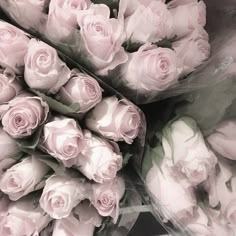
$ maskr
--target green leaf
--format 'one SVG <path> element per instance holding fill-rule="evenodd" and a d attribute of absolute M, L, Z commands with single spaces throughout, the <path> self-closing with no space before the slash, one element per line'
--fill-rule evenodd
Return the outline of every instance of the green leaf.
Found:
<path fill-rule="evenodd" d="M 127 52 L 132 53 L 138 51 L 138 49 L 144 44 L 142 43 L 136 42 L 132 42 L 131 37 L 132 39 L 132 34 L 129 39 L 123 43 L 122 47 L 124 47 L 124 48 Z"/>

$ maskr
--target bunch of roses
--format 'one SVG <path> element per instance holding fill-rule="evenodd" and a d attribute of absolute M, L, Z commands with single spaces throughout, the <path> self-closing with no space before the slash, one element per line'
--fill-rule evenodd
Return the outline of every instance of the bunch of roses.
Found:
<path fill-rule="evenodd" d="M 113 1 L 104 1 L 104 4 L 96 4 L 89 0 L 52 0 L 36 1 L 28 0 L 26 1 L 18 0 L 10 2 L 3 1 L 0 5 L 15 19 L 23 25 L 29 24 L 29 19 L 33 19 L 38 22 L 33 24 L 34 30 L 39 30 L 40 26 L 45 22 L 43 33 L 53 42 L 58 41 L 69 45 L 73 44 L 73 50 L 78 52 L 83 60 L 89 61 L 95 69 L 96 74 L 103 76 L 112 75 L 113 85 L 122 84 L 141 94 L 147 94 L 150 99 L 151 94 L 155 95 L 169 88 L 178 84 L 178 80 L 192 72 L 208 58 L 210 54 L 210 49 L 208 33 L 204 29 L 206 22 L 206 7 L 204 1 L 192 0 L 172 0 L 165 4 L 165 0 L 127 0 Z M 47 8 L 49 8 L 48 15 L 45 14 Z M 25 17 L 25 24 L 21 22 Z M 31 9 L 26 13 L 25 9 Z M 144 99 L 140 102 L 145 103 Z M 19 17 L 19 12 L 22 12 Z"/>
<path fill-rule="evenodd" d="M 123 167 L 123 156 L 117 142 L 131 144 L 138 135 L 142 126 L 140 110 L 128 101 L 114 96 L 103 98 L 102 94 L 103 90 L 95 79 L 74 69 L 72 70 L 60 59 L 56 50 L 44 43 L 28 37 L 24 32 L 5 22 L 0 22 L 0 56 L 1 60 L 0 79 L 0 148 L 1 152 L 0 165 L 0 189 L 2 193 L 0 200 L 0 235 L 23 236 L 29 236 L 39 233 L 54 219 L 53 228 L 53 235 L 93 235 L 95 227 L 99 227 L 102 222 L 102 217 L 112 217 L 114 222 L 119 218 L 119 203 L 125 193 L 125 181 L 117 172 Z M 79 119 L 70 118 L 55 111 L 57 103 L 79 114 Z M 32 139 L 37 141 L 35 146 L 26 148 L 23 144 Z M 44 100 L 44 96 L 55 103 L 49 104 Z M 78 177 L 80 172 L 85 177 Z M 43 96 L 35 96 L 37 92 Z"/>
<path fill-rule="evenodd" d="M 212 235 L 216 236 L 229 235 L 235 235 L 236 217 L 236 190 L 235 167 L 234 163 L 226 159 L 235 160 L 236 156 L 234 144 L 236 136 L 236 124 L 235 120 L 225 121 L 219 125 L 214 133 L 207 137 L 207 140 L 216 153 L 213 152 L 210 147 L 205 141 L 195 121 L 189 117 L 181 117 L 167 125 L 163 130 L 162 147 L 158 146 L 154 148 L 155 152 L 151 169 L 147 171 L 146 180 L 147 187 L 151 195 L 155 206 L 161 205 L 161 211 L 166 221 L 170 221 L 182 229 L 188 229 L 194 235 Z M 160 157 L 164 158 L 160 163 Z M 150 159 L 150 156 L 145 157 Z"/>

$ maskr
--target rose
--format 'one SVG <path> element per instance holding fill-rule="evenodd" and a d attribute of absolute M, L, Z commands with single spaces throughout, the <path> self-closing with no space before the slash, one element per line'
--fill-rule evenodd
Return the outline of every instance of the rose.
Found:
<path fill-rule="evenodd" d="M 1 21 L 0 22 L 0 64 L 4 66 L 5 67 L 9 67 L 14 70 L 14 72 L 18 73 L 22 73 L 22 71 L 24 64 L 24 57 L 27 51 L 27 50 L 29 39 L 25 34 L 25 33 L 20 30 L 17 28 L 5 22 Z"/>
<path fill-rule="evenodd" d="M 27 236 L 38 235 L 41 230 L 47 226 L 50 220 L 47 214 L 45 214 L 41 208 L 35 204 L 37 199 L 30 197 L 25 197 L 16 202 L 12 202 L 10 206 L 6 215 L 0 217 L 0 235 L 9 236 Z"/>
<path fill-rule="evenodd" d="M 116 97 L 109 97 L 104 99 L 86 116 L 86 124 L 89 129 L 94 131 L 102 135 L 107 138 L 111 139 L 115 141 L 124 141 L 130 145 L 136 137 L 137 137 L 141 127 L 142 126 L 140 113 L 136 107 L 131 103 L 124 99 L 119 101 Z"/>
<path fill-rule="evenodd" d="M 91 0 L 51 0 L 50 3 L 49 7 L 49 11 L 46 28 L 47 26 L 47 34 L 52 38 L 57 40 L 61 40 L 67 37 L 76 29 L 77 25 L 77 15 L 79 11 L 81 11 L 85 10 L 89 8 L 91 4 Z"/>
<path fill-rule="evenodd" d="M 80 179 L 72 178 L 68 176 L 63 176 L 55 175 L 46 180 L 46 184 L 43 190 L 40 200 L 40 205 L 52 218 L 56 219 L 60 219 L 65 218 L 69 216 L 72 210 L 78 203 L 84 199 L 84 190 L 85 192 L 84 186 Z"/>
<path fill-rule="evenodd" d="M 100 215 L 105 217 L 109 216 L 113 218 L 113 222 L 116 223 L 119 215 L 119 203 L 123 196 L 125 192 L 125 183 L 122 177 L 116 177 L 116 178 L 109 182 L 102 184 L 92 184 L 92 194 L 90 198 L 91 203 L 92 203 L 97 210 Z"/>
<path fill-rule="evenodd" d="M 214 170 L 217 160 L 213 152 L 208 149 L 205 143 L 202 135 L 196 123 L 192 118 L 188 117 L 182 117 L 173 122 L 164 129 L 165 136 L 164 137 L 162 143 L 164 149 L 165 157 L 170 160 L 169 164 L 173 171 L 184 175 L 193 186 L 197 185 L 205 181 L 208 177 Z"/>
<path fill-rule="evenodd" d="M 56 50 L 50 46 L 42 42 L 35 39 L 31 39 L 29 44 L 27 53 L 25 57 L 25 68 L 24 75 L 25 81 L 30 88 L 36 89 L 45 92 L 54 94 L 69 80 L 70 76 L 70 70 L 65 63 L 61 61 L 58 55 Z"/>
<path fill-rule="evenodd" d="M 183 61 L 183 71 L 182 75 L 184 76 L 193 71 L 205 61 L 207 60 L 210 55 L 210 49 L 209 38 L 207 33 L 204 29 L 200 28 L 199 28 L 195 30 L 190 34 L 190 35 L 179 40 L 173 43 L 173 49 L 176 51 L 177 57 Z"/>
<path fill-rule="evenodd" d="M 49 172 L 49 167 L 47 166 L 42 162 L 38 160 L 37 161 L 37 156 L 31 156 L 33 157 L 28 157 L 24 159 L 19 163 L 13 166 L 6 171 L 1 178 L 0 183 L 0 187 L 1 191 L 8 195 L 11 200 L 15 201 L 33 191 L 43 188 L 44 185 L 43 180 L 44 176 Z"/>
<path fill-rule="evenodd" d="M 82 11 L 78 12 L 78 18 L 77 18 L 80 29 L 80 31 L 83 47 L 84 52 L 88 57 L 91 62 L 97 69 L 97 74 L 102 75 L 108 75 L 108 71 L 112 70 L 121 64 L 126 62 L 128 59 L 123 47 L 121 46 L 125 39 L 125 36 L 123 30 L 123 25 L 121 20 L 113 18 L 110 18 L 110 11 L 109 7 L 103 4 L 94 4 L 87 10 Z"/>
<path fill-rule="evenodd" d="M 43 124 L 47 118 L 49 110 L 47 103 L 43 101 L 40 97 L 32 96 L 28 94 L 23 94 L 18 96 L 12 100 L 6 105 L 2 105 L 0 108 L 0 114 L 2 121 L 3 129 L 10 135 L 14 138 L 23 138 L 29 136 L 35 132 L 39 126 Z"/>
<path fill-rule="evenodd" d="M 128 83 L 126 84 L 132 89 L 133 89 L 139 93 L 148 94 L 155 92 L 156 93 L 165 90 L 172 85 L 178 83 L 178 77 L 181 71 L 180 64 L 177 57 L 176 53 L 172 50 L 168 48 L 157 47 L 154 45 L 149 44 L 145 44 L 139 48 L 137 52 L 131 53 L 128 62 L 122 66 L 121 72 L 123 81 Z M 137 65 L 139 65 L 139 69 L 137 71 Z"/>
<path fill-rule="evenodd" d="M 191 33 L 194 29 L 201 27 L 204 27 L 206 23 L 206 7 L 205 3 L 201 0 L 202 1 L 194 0 L 172 0 L 168 5 L 168 7 L 172 15 L 173 19 L 173 36 L 176 36 L 175 35 L 179 38 L 186 36 Z"/>
<path fill-rule="evenodd" d="M 52 236 L 64 235 L 68 235 L 75 236 L 80 235 L 93 236 L 95 226 L 98 227 L 101 225 L 102 218 L 101 217 L 96 210 L 90 203 L 89 201 L 84 201 L 78 205 L 70 216 L 64 219 L 56 220 L 54 227 Z"/>
<path fill-rule="evenodd" d="M 87 178 L 96 182 L 101 183 L 108 181 L 116 177 L 117 172 L 122 168 L 122 161 L 123 159 L 120 152 L 119 147 L 116 143 L 110 143 L 105 140 L 94 135 L 90 131 L 86 130 L 84 132 L 84 137 L 86 141 L 85 147 L 82 151 L 78 158 L 77 163 L 77 169 L 81 171 Z"/>
<path fill-rule="evenodd" d="M 148 4 L 144 5 L 140 4 L 132 15 L 131 15 L 124 20 L 126 36 L 127 40 L 131 40 L 133 42 L 140 42 L 144 43 L 148 42 L 152 43 L 153 42 L 157 42 L 165 38 L 169 38 L 172 33 L 172 27 L 173 23 L 171 14 L 167 8 L 166 4 L 165 4 L 160 1 L 153 1 Z M 119 7 L 123 7 L 121 6 L 122 0 Z M 127 4 L 126 2 L 123 4 Z"/>
<path fill-rule="evenodd" d="M 186 224 L 189 218 L 194 217 L 194 212 L 196 208 L 196 200 L 194 195 L 194 191 L 190 184 L 180 176 L 178 175 L 173 176 L 169 168 L 165 166 L 167 164 L 161 164 L 163 165 L 159 168 L 154 162 L 152 168 L 148 172 L 146 178 L 146 185 L 152 199 L 154 207 L 159 205 L 163 206 L 162 213 L 166 220 L 172 220 L 175 222 L 182 223 Z"/>
<path fill-rule="evenodd" d="M 9 69 L 0 69 L 0 105 L 9 101 L 19 94 L 20 90 L 22 89 L 20 83 L 16 80 L 16 76 L 14 72 Z"/>
<path fill-rule="evenodd" d="M 0 130 L 0 148 L 1 152 L 0 161 L 0 176 L 1 176 L 3 172 L 15 163 L 16 163 L 19 158 L 21 157 L 22 153 L 19 147 L 16 143 L 14 139 L 12 139 L 1 127 Z"/>
<path fill-rule="evenodd" d="M 81 113 L 85 113 L 86 112 L 92 108 L 98 103 L 101 101 L 102 97 L 102 90 L 98 83 L 95 79 L 88 75 L 81 73 L 75 72 L 71 79 L 61 88 L 57 96 L 58 100 L 68 105 L 72 105 L 78 103 L 79 105 L 79 109 Z"/>
<path fill-rule="evenodd" d="M 77 163 L 77 158 L 84 147 L 83 134 L 81 129 L 74 119 L 63 117 L 58 117 L 44 125 L 43 130 L 43 134 L 39 146 L 40 148 L 59 160 L 67 167 L 71 167 Z"/>
<path fill-rule="evenodd" d="M 215 132 L 210 135 L 207 139 L 210 144 L 218 153 L 226 158 L 233 160 L 236 160 L 236 149 L 235 145 L 236 139 L 236 121 L 234 120 L 228 120 L 221 123 L 215 128 Z"/>

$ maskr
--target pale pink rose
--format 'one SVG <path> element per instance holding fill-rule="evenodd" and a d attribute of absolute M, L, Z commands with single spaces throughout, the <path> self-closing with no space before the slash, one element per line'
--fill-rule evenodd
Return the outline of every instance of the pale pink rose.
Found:
<path fill-rule="evenodd" d="M 40 144 L 40 148 L 59 160 L 67 167 L 71 167 L 77 163 L 77 159 L 84 147 L 83 135 L 82 131 L 80 127 L 74 119 L 63 117 L 55 117 L 54 120 L 45 124 L 43 129 L 43 133 Z"/>
<path fill-rule="evenodd" d="M 29 39 L 24 32 L 23 32 L 19 29 L 3 21 L 0 21 L 0 65 L 4 66 L 5 67 L 9 67 L 17 73 L 22 73 L 24 65 L 24 57 L 27 51 L 28 43 L 29 43 Z"/>
<path fill-rule="evenodd" d="M 73 211 L 70 216 L 66 218 L 58 220 L 55 222 L 52 236 L 68 236 L 66 235 L 75 236 L 79 236 L 77 235 L 86 236 L 93 236 L 94 231 L 95 227 L 99 227 L 102 223 L 102 219 L 95 208 L 91 205 L 89 201 L 84 201 L 78 205 Z"/>
<path fill-rule="evenodd" d="M 124 20 L 126 36 L 126 40 L 130 40 L 133 42 L 140 42 L 144 43 L 151 42 L 157 42 L 165 38 L 169 38 L 172 33 L 172 27 L 173 23 L 171 14 L 167 8 L 166 4 L 165 4 L 160 1 L 153 1 L 146 6 L 140 4 L 133 14 L 128 17 Z"/>
<path fill-rule="evenodd" d="M 125 193 L 125 183 L 123 178 L 121 177 L 116 177 L 116 178 L 109 182 L 102 184 L 92 184 L 92 195 L 90 198 L 91 203 L 92 203 L 97 210 L 100 215 L 105 217 L 109 216 L 113 218 L 113 222 L 116 223 L 119 215 L 119 203 Z"/>
<path fill-rule="evenodd" d="M 70 79 L 60 90 L 57 96 L 58 100 L 67 105 L 72 105 L 78 103 L 79 105 L 79 112 L 84 113 L 91 109 L 92 108 L 101 101 L 102 97 L 102 89 L 99 84 L 95 79 L 88 75 L 81 73 L 75 71 Z"/>
<path fill-rule="evenodd" d="M 207 139 L 210 144 L 214 150 L 224 157 L 232 160 L 236 160 L 236 120 L 228 120 L 221 123 L 215 128 L 215 132 L 210 135 Z"/>
<path fill-rule="evenodd" d="M 198 128 L 196 122 L 192 118 L 188 117 L 182 117 L 172 123 L 168 128 L 170 131 L 168 137 L 164 137 L 162 143 L 164 150 L 165 158 L 169 159 L 169 166 L 174 172 L 178 172 L 178 174 L 183 174 L 184 177 L 194 186 L 199 184 L 206 180 L 210 174 L 214 171 L 217 161 L 217 159 L 213 152 L 209 150 L 205 143 L 203 136 Z"/>
<path fill-rule="evenodd" d="M 122 163 L 123 159 L 119 149 L 119 146 L 115 143 L 110 143 L 104 139 L 93 135 L 90 131 L 86 130 L 84 132 L 84 138 L 86 142 L 85 148 L 81 152 L 79 156 L 77 161 L 76 168 L 82 172 L 87 178 L 96 182 L 101 183 L 108 181 L 116 177 L 117 173 L 122 167 Z"/>
<path fill-rule="evenodd" d="M 70 70 L 64 62 L 59 58 L 56 50 L 50 46 L 41 41 L 37 41 L 36 39 L 31 39 L 29 44 L 27 53 L 25 57 L 25 66 L 24 77 L 25 81 L 30 88 L 36 89 L 45 92 L 54 94 L 69 80 L 70 76 Z"/>
<path fill-rule="evenodd" d="M 48 213 L 52 218 L 56 219 L 60 219 L 65 218 L 69 216 L 73 208 L 77 205 L 83 200 L 85 199 L 84 192 L 85 192 L 84 185 L 80 179 L 72 178 L 68 176 L 64 175 L 60 176 L 59 175 L 55 175 L 46 180 L 46 184 L 43 190 L 40 200 L 40 205 L 44 211 Z"/>
<path fill-rule="evenodd" d="M 121 46 L 125 39 L 123 24 L 121 20 L 113 18 L 110 18 L 110 11 L 109 7 L 103 4 L 94 4 L 87 10 L 78 12 L 78 18 L 77 18 L 80 29 L 80 33 L 82 38 L 82 45 L 84 53 L 88 56 L 88 58 L 95 67 L 97 74 L 102 75 L 108 75 L 108 71 L 113 69 L 117 67 L 117 66 L 126 62 L 128 58 L 126 53 Z"/>
<path fill-rule="evenodd" d="M 195 29 L 200 27 L 204 27 L 206 23 L 206 7 L 205 3 L 201 0 L 202 1 L 194 0 L 174 0 L 169 2 L 168 7 L 172 15 L 173 19 L 173 36 L 177 36 L 179 38 L 183 37 L 189 34 Z"/>
<path fill-rule="evenodd" d="M 172 220 L 173 222 L 184 223 L 188 222 L 189 218 L 194 217 L 196 207 L 196 199 L 194 194 L 194 190 L 188 182 L 179 176 L 175 175 L 175 176 L 171 174 L 170 170 L 163 165 L 159 168 L 154 162 L 152 167 L 149 171 L 146 177 L 146 185 L 151 197 L 154 207 L 158 209 L 158 206 L 162 206 L 162 213 L 166 220 Z"/>
<path fill-rule="evenodd" d="M 90 6 L 92 1 L 88 0 L 51 0 L 50 3 L 49 8 L 49 12 L 47 22 L 47 34 L 51 37 L 49 38 L 54 38 L 57 40 L 62 40 L 68 37 L 72 34 L 72 31 L 76 30 L 77 26 L 77 15 L 79 11 L 87 10 Z"/>
<path fill-rule="evenodd" d="M 49 110 L 47 103 L 43 101 L 40 97 L 33 96 L 28 94 L 23 94 L 16 97 L 12 100 L 6 105 L 0 106 L 0 113 L 2 121 L 3 129 L 10 135 L 14 138 L 23 138 L 29 136 L 35 132 L 39 126 L 43 124 L 47 118 Z"/>
<path fill-rule="evenodd" d="M 36 190 L 40 189 L 44 187 L 44 176 L 49 172 L 50 168 L 42 162 L 36 159 L 38 158 L 33 156 L 31 157 L 29 156 L 24 159 L 19 163 L 15 165 L 14 165 L 10 168 L 1 176 L 0 185 L 0 190 L 6 194 L 8 195 L 11 200 L 15 201 L 24 196 Z"/>
<path fill-rule="evenodd" d="M 179 60 L 176 55 L 175 51 L 168 48 L 163 48 L 147 43 L 142 46 L 135 52 L 130 54 L 128 62 L 123 65 L 121 71 L 123 81 L 132 89 L 139 93 L 150 94 L 151 91 L 156 93 L 165 90 L 171 86 L 178 83 L 178 77 L 180 74 L 182 69 Z M 138 69 L 136 68 L 138 64 Z"/>
<path fill-rule="evenodd" d="M 51 219 L 37 204 L 37 199 L 29 197 L 26 197 L 10 204 L 8 211 L 8 215 L 0 216 L 0 235 L 9 236 L 27 236 L 38 235 L 41 230 L 47 226 Z"/>
<path fill-rule="evenodd" d="M 210 57 L 210 49 L 209 38 L 208 34 L 205 30 L 201 28 L 197 28 L 189 35 L 174 42 L 172 46 L 173 46 L 173 48 L 176 52 L 177 56 L 183 63 L 183 70 L 182 74 L 183 76 L 188 74 L 193 71 Z"/>
<path fill-rule="evenodd" d="M 18 159 L 22 156 L 22 153 L 19 147 L 13 138 L 11 138 L 1 127 L 0 129 L 0 148 L 1 152 L 0 159 L 0 176 L 1 176 L 3 172 L 15 163 L 16 163 Z"/>
<path fill-rule="evenodd" d="M 9 101 L 19 94 L 19 93 L 22 88 L 19 81 L 17 81 L 15 73 L 12 70 L 8 69 L 0 69 L 0 105 Z"/>
<path fill-rule="evenodd" d="M 141 119 L 140 114 L 137 108 L 131 103 L 124 99 L 120 100 L 115 97 L 109 97 L 104 99 L 86 116 L 86 124 L 89 129 L 94 131 L 100 134 L 109 139 L 116 141 L 124 141 L 130 145 L 136 137 L 137 137 L 141 127 Z"/>

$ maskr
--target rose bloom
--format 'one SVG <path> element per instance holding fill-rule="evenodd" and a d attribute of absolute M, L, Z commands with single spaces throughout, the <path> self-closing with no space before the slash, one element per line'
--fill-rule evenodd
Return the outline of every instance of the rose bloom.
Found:
<path fill-rule="evenodd" d="M 208 149 L 204 141 L 204 139 L 200 131 L 197 126 L 196 122 L 190 117 L 182 117 L 175 121 L 167 127 L 170 131 L 167 137 L 163 137 L 162 144 L 164 149 L 165 157 L 170 160 L 169 163 L 170 168 L 174 171 L 184 175 L 193 186 L 197 185 L 201 183 L 207 179 L 210 174 L 214 171 L 217 161 L 216 157 L 212 151 Z"/>
<path fill-rule="evenodd" d="M 196 206 L 196 200 L 194 195 L 194 191 L 189 182 L 184 179 L 179 175 L 174 175 L 171 173 L 171 169 L 166 166 L 166 163 L 163 163 L 161 167 L 161 172 L 159 168 L 154 162 L 152 168 L 148 172 L 146 179 L 146 185 L 152 199 L 154 207 L 157 206 L 157 210 L 159 205 L 163 206 L 162 213 L 166 220 L 171 220 L 175 222 L 186 224 L 189 218 L 194 217 Z"/>
<path fill-rule="evenodd" d="M 140 4 L 136 9 L 134 13 L 124 19 L 125 28 L 126 36 L 127 40 L 131 40 L 133 42 L 140 42 L 144 43 L 151 42 L 157 42 L 165 38 L 169 38 L 172 33 L 172 27 L 173 23 L 172 16 L 168 9 L 167 10 L 167 5 L 160 1 L 153 1 L 146 5 Z M 123 8 L 122 4 L 127 5 L 126 1 L 120 1 L 120 7 Z"/>
<path fill-rule="evenodd" d="M 85 199 L 84 193 L 85 191 L 83 183 L 78 179 L 67 176 L 54 175 L 46 180 L 46 184 L 43 190 L 40 200 L 40 205 L 43 210 L 49 214 L 52 218 L 56 219 L 60 219 L 65 218 L 69 216 L 73 208 L 80 202 Z"/>
<path fill-rule="evenodd" d="M 100 227 L 102 222 L 102 218 L 98 213 L 96 209 L 91 205 L 89 201 L 86 200 L 79 204 L 73 211 L 69 217 L 63 219 L 57 220 L 55 222 L 52 236 L 65 235 L 76 236 L 80 235 L 93 236 L 95 227 Z"/>
<path fill-rule="evenodd" d="M 36 131 L 38 127 L 44 123 L 47 118 L 49 110 L 47 103 L 43 101 L 40 97 L 33 96 L 29 94 L 21 94 L 15 98 L 5 105 L 0 106 L 0 115 L 2 120 L 2 124 L 4 131 L 5 131 L 14 138 L 23 138 L 32 135 Z"/>
<path fill-rule="evenodd" d="M 11 200 L 15 201 L 31 192 L 32 192 L 41 188 L 43 188 L 43 181 L 42 183 L 44 176 L 50 171 L 49 167 L 42 162 L 37 160 L 37 157 L 28 157 L 24 159 L 19 163 L 15 165 L 14 165 L 5 172 L 2 176 L 0 182 L 0 187 L 1 191 L 8 195 Z"/>
<path fill-rule="evenodd" d="M 67 39 L 77 27 L 77 15 L 79 11 L 87 10 L 90 6 L 92 1 L 88 0 L 51 0 L 49 6 L 49 11 L 46 28 L 48 34 L 50 38 L 61 41 Z"/>
<path fill-rule="evenodd" d="M 121 46 L 125 39 L 125 36 L 122 21 L 114 18 L 110 18 L 110 11 L 109 7 L 103 4 L 94 4 L 87 10 L 82 11 L 78 12 L 78 24 L 80 28 L 80 32 L 82 40 L 81 45 L 82 49 L 82 53 L 86 54 L 88 58 L 95 67 L 97 69 L 96 73 L 100 75 L 108 75 L 108 71 L 115 69 L 119 65 L 127 61 L 128 57 L 122 46 Z"/>
<path fill-rule="evenodd" d="M 202 28 L 205 26 L 206 22 L 206 7 L 205 3 L 201 0 L 202 1 L 194 0 L 173 0 L 168 3 L 168 7 L 172 15 L 173 19 L 173 36 L 178 36 L 176 37 L 181 38 L 188 35 L 189 34 L 197 28 L 201 27 Z"/>
<path fill-rule="evenodd" d="M 116 178 L 109 182 L 102 184 L 92 184 L 92 195 L 90 198 L 90 200 L 93 205 L 101 216 L 105 217 L 109 216 L 113 218 L 113 222 L 116 223 L 119 215 L 119 203 L 123 196 L 125 192 L 125 183 L 123 178 L 121 177 L 116 177 Z"/>
<path fill-rule="evenodd" d="M 165 90 L 171 86 L 178 83 L 178 77 L 182 70 L 182 65 L 174 51 L 168 48 L 163 48 L 152 45 L 148 43 L 142 46 L 135 52 L 130 54 L 128 62 L 122 66 L 122 80 L 132 89 L 142 94 L 149 94 L 154 92 L 156 93 Z M 137 71 L 137 65 L 139 65 L 139 69 Z"/>
<path fill-rule="evenodd" d="M 43 42 L 39 41 L 35 39 L 31 39 L 29 44 L 27 53 L 25 57 L 25 66 L 24 77 L 25 81 L 30 88 L 40 90 L 44 92 L 55 94 L 70 78 L 70 70 L 65 63 L 61 61 L 56 50 Z"/>
<path fill-rule="evenodd" d="M 87 178 L 96 182 L 101 183 L 108 181 L 116 177 L 117 173 L 122 167 L 122 163 L 123 159 L 119 149 L 119 146 L 115 143 L 110 143 L 104 139 L 93 135 L 90 131 L 86 130 L 84 132 L 84 138 L 86 143 L 85 147 L 81 152 L 78 158 L 77 163 L 75 167 L 83 173 Z"/>
<path fill-rule="evenodd" d="M 24 64 L 24 57 L 27 51 L 27 50 L 29 39 L 24 32 L 17 28 L 3 21 L 0 21 L 0 65 L 4 66 L 5 67 L 10 67 L 14 72 L 18 73 L 22 73 Z"/>
<path fill-rule="evenodd" d="M 141 121 L 141 117 L 137 107 L 136 107 L 131 103 L 124 99 L 120 100 L 115 97 L 107 97 L 102 100 L 86 117 L 86 124 L 89 129 L 94 131 L 100 134 L 109 139 L 116 141 L 124 141 L 130 145 L 136 137 L 137 137 L 141 127 L 142 126 Z"/>
<path fill-rule="evenodd" d="M 75 120 L 70 118 L 62 117 L 55 117 L 54 120 L 44 125 L 43 132 L 39 146 L 40 148 L 59 160 L 67 167 L 71 167 L 77 163 L 77 158 L 84 147 L 83 134 L 81 129 Z"/>
<path fill-rule="evenodd" d="M 214 133 L 211 134 L 207 139 L 210 144 L 217 153 L 224 157 L 232 160 L 236 160 L 236 145 L 235 147 L 236 141 L 236 120 L 228 120 L 223 122 L 222 122 L 214 129 Z"/>
<path fill-rule="evenodd" d="M 19 147 L 13 138 L 11 138 L 1 127 L 0 129 L 0 148 L 1 152 L 0 161 L 0 176 L 1 176 L 3 172 L 15 163 L 16 163 L 18 159 L 22 156 L 22 153 Z"/>
<path fill-rule="evenodd" d="M 199 28 L 195 30 L 191 33 L 191 34 L 173 43 L 173 48 L 176 52 L 178 58 L 180 58 L 183 62 L 183 70 L 182 74 L 183 76 L 188 74 L 188 73 L 192 72 L 199 66 L 209 58 L 210 54 L 210 49 L 209 38 L 208 34 L 204 29 L 200 28 Z"/>
<path fill-rule="evenodd" d="M 92 108 L 101 101 L 102 97 L 102 89 L 99 84 L 95 79 L 88 75 L 74 71 L 74 72 L 71 79 L 62 87 L 61 88 L 57 96 L 58 100 L 65 104 L 70 106 L 71 105 L 78 103 L 79 105 L 79 110 L 82 114 L 86 112 Z"/>
<path fill-rule="evenodd" d="M 0 105 L 2 105 L 4 103 L 8 102 L 16 96 L 18 95 L 22 88 L 19 81 L 17 81 L 15 73 L 12 70 L 8 69 L 0 69 Z"/>
<path fill-rule="evenodd" d="M 27 236 L 38 235 L 41 230 L 47 226 L 51 219 L 39 206 L 35 204 L 37 200 L 33 197 L 27 196 L 15 202 L 12 202 L 9 207 L 6 215 L 0 216 L 0 235 L 9 236 Z"/>

